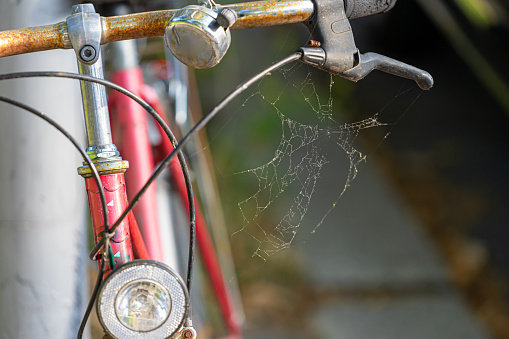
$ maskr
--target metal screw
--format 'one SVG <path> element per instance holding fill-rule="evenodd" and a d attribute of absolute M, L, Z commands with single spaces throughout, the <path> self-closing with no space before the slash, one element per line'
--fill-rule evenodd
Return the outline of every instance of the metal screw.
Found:
<path fill-rule="evenodd" d="M 193 331 L 188 329 L 188 330 L 183 331 L 182 334 L 182 338 L 186 339 L 190 339 L 194 337 Z"/>
<path fill-rule="evenodd" d="M 90 62 L 94 60 L 95 59 L 97 54 L 96 49 L 89 45 L 86 45 L 82 47 L 80 51 L 80 56 L 82 60 L 86 62 Z"/>
<path fill-rule="evenodd" d="M 321 45 L 322 44 L 318 41 L 314 40 L 309 40 L 308 42 L 308 46 L 313 47 L 320 47 Z"/>
<path fill-rule="evenodd" d="M 227 7 L 223 7 L 219 12 L 216 20 L 217 20 L 218 24 L 224 28 L 227 29 L 233 25 L 237 19 L 237 13 L 232 9 Z"/>

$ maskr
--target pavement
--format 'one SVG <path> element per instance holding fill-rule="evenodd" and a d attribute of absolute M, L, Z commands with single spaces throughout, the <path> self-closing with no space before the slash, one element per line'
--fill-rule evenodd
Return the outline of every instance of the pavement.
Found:
<path fill-rule="evenodd" d="M 490 338 L 461 297 L 452 286 L 444 263 L 409 209 L 378 172 L 374 160 L 360 166 L 358 176 L 323 224 L 312 234 L 306 229 L 301 230 L 291 249 L 282 256 L 297 260 L 302 271 L 305 288 L 302 292 L 307 295 L 306 302 L 299 306 L 303 314 L 300 328 L 289 329 L 272 328 L 272 324 L 246 331 L 246 339 L 273 338 L 292 338 L 391 339 L 395 338 L 416 339 L 481 339 Z M 322 180 L 329 188 L 317 186 L 319 205 L 328 206 L 338 194 L 337 190 L 331 189 L 331 180 L 341 184 L 341 176 L 334 172 L 338 168 L 348 168 L 347 159 L 339 157 L 328 168 L 329 173 L 322 173 Z M 320 218 L 323 214 L 323 208 L 310 209 L 310 219 Z"/>

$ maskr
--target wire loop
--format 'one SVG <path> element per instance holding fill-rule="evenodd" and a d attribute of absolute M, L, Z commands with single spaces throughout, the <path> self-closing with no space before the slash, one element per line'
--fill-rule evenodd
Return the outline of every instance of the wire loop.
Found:
<path fill-rule="evenodd" d="M 78 333 L 78 338 L 81 338 L 87 321 L 98 294 L 99 287 L 102 281 L 111 236 L 119 226 L 122 221 L 134 207 L 148 188 L 169 164 L 172 159 L 177 155 L 179 158 L 185 176 L 188 192 L 190 219 L 190 239 L 187 284 L 188 293 L 191 287 L 194 258 L 195 238 L 196 234 L 194 210 L 194 202 L 188 170 L 182 155 L 181 150 L 194 135 L 200 130 L 223 108 L 238 95 L 244 91 L 253 84 L 271 72 L 289 63 L 300 59 L 302 55 L 299 51 L 286 57 L 257 74 L 240 85 L 221 100 L 217 105 L 201 118 L 199 122 L 177 143 L 175 138 L 165 123 L 150 105 L 134 94 L 122 87 L 105 80 L 79 74 L 56 72 L 35 72 L 15 73 L 0 75 L 0 80 L 41 76 L 70 78 L 94 82 L 107 86 L 128 96 L 144 107 L 156 120 L 167 134 L 174 147 L 173 151 L 160 163 L 146 183 L 135 196 L 111 228 L 105 228 L 105 232 L 102 238 L 98 242 L 90 254 L 91 258 L 95 258 L 103 247 L 103 259 L 101 262 L 100 269 L 94 289 Z"/>

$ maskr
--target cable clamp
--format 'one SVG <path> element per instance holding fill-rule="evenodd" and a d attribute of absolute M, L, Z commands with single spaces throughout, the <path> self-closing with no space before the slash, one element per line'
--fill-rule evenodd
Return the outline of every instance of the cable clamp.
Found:
<path fill-rule="evenodd" d="M 104 232 L 102 237 L 92 250 L 89 255 L 90 260 L 95 261 L 97 260 L 97 256 L 101 251 L 102 248 L 107 244 L 109 244 L 109 241 L 114 237 L 115 233 L 108 233 Z"/>

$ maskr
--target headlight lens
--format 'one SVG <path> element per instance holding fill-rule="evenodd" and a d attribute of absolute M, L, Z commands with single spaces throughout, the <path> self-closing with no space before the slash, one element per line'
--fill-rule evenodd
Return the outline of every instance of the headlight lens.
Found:
<path fill-rule="evenodd" d="M 185 286 L 179 275 L 165 265 L 154 261 L 146 260 L 136 260 L 124 265 L 110 274 L 103 283 L 99 292 L 97 303 L 97 311 L 99 319 L 105 330 L 114 338 L 166 338 L 171 337 L 181 329 L 189 307 L 189 300 Z"/>
<path fill-rule="evenodd" d="M 121 289 L 116 298 L 115 305 L 116 314 L 120 321 L 127 327 L 136 331 L 150 331 L 160 326 L 167 318 L 171 309 L 171 299 L 167 290 L 162 286 L 154 281 L 144 280 L 139 280 L 126 285 Z"/>

